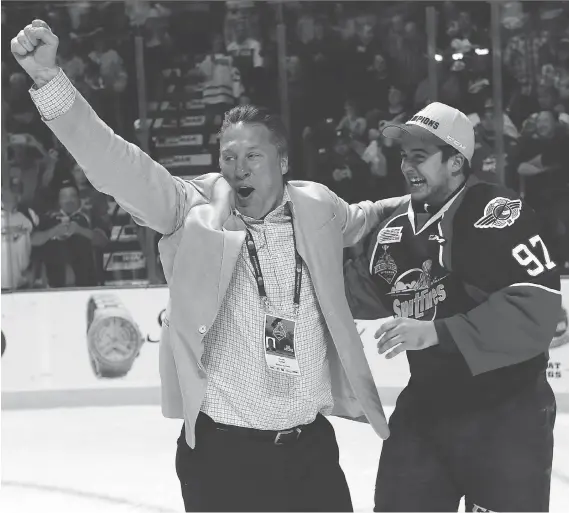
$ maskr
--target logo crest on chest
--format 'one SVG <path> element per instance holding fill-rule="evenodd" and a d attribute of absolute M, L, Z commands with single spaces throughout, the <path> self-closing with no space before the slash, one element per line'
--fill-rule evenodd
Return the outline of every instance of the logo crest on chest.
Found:
<path fill-rule="evenodd" d="M 391 285 L 398 271 L 398 268 L 394 259 L 388 252 L 389 246 L 386 244 L 382 245 L 383 253 L 377 260 L 374 266 L 373 271 L 375 275 L 378 275 Z"/>

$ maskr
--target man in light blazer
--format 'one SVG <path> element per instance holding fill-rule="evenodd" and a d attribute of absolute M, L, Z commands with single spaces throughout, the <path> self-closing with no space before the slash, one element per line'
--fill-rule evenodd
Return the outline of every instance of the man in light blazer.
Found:
<path fill-rule="evenodd" d="M 55 63 L 58 40 L 43 20 L 34 20 L 11 41 L 12 54 L 36 84 L 30 92 L 46 124 L 73 155 L 95 188 L 113 197 L 137 222 L 163 234 L 158 249 L 171 295 L 161 334 L 160 359 L 163 415 L 184 420 L 175 460 L 186 511 L 352 511 L 352 505 L 347 483 L 338 461 L 338 449 L 333 429 L 324 414 L 368 421 L 382 439 L 389 435 L 386 419 L 345 296 L 342 266 L 343 248 L 356 243 L 399 206 L 406 198 L 349 205 L 318 183 L 283 180 L 288 168 L 286 135 L 280 119 L 254 106 L 240 106 L 226 114 L 220 138 L 220 173 L 212 173 L 188 182 L 175 177 L 135 146 L 124 141 L 103 123 Z M 283 351 L 272 351 L 285 336 L 288 340 Z"/>

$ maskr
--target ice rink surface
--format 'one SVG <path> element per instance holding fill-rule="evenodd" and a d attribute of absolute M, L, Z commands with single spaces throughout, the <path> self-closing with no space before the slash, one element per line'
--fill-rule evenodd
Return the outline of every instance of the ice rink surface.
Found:
<path fill-rule="evenodd" d="M 182 421 L 163 419 L 158 406 L 122 406 L 112 407 L 1 411 L 1 455 L 2 485 L 0 493 L 0 510 L 4 513 L 52 512 L 63 513 L 155 513 L 183 512 L 183 507 L 174 465 L 176 442 Z M 336 430 L 341 456 L 341 463 L 347 477 L 356 511 L 372 511 L 374 486 L 381 442 L 368 425 L 331 417 Z M 557 415 L 555 454 L 552 483 L 550 511 L 562 513 L 569 510 L 569 413 Z"/>

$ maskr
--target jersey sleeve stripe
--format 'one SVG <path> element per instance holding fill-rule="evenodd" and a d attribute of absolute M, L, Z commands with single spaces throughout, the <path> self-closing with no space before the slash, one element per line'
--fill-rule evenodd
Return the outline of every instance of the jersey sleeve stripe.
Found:
<path fill-rule="evenodd" d="M 522 287 L 526 286 L 539 288 L 546 291 L 550 292 L 554 294 L 561 295 L 561 291 L 556 290 L 539 284 L 521 282 L 523 283 L 517 283 L 509 285 L 509 287 Z"/>

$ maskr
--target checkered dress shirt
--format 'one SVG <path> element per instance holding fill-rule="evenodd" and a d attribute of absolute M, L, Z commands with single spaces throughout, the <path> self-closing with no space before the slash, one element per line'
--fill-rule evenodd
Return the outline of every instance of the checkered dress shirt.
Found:
<path fill-rule="evenodd" d="M 208 374 L 208 385 L 202 410 L 218 422 L 260 429 L 280 430 L 313 421 L 317 413 L 330 414 L 333 404 L 327 354 L 327 347 L 331 339 L 319 306 L 308 269 L 303 262 L 302 284 L 295 336 L 295 351 L 302 376 L 291 376 L 270 370 L 265 362 L 264 341 L 264 306 L 260 296 L 247 249 L 243 243 L 232 278 L 214 324 L 205 337 L 203 362 Z M 295 256 L 292 219 L 293 207 L 286 189 L 282 204 L 260 221 L 241 216 L 249 228 L 256 246 L 271 309 L 285 317 L 294 317 L 294 282 Z"/>
<path fill-rule="evenodd" d="M 309 272 L 304 262 L 299 310 L 296 320 L 295 351 L 301 376 L 290 376 L 270 370 L 266 364 L 264 350 L 264 306 L 260 297 L 247 250 L 243 244 L 234 272 L 214 324 L 204 338 L 204 352 L 202 360 L 208 375 L 206 394 L 201 409 L 217 422 L 260 429 L 281 430 L 313 421 L 317 413 L 330 414 L 333 404 L 327 350 L 332 341 L 319 306 Z M 287 317 L 294 317 L 294 304 L 295 256 L 292 219 L 294 208 L 286 189 L 282 204 L 260 221 L 241 216 L 251 231 L 256 247 L 272 312 Z M 47 120 L 52 120 L 68 111 L 74 102 L 76 90 L 64 73 L 60 72 L 54 79 L 39 89 L 31 89 L 30 93 L 42 117 Z"/>
<path fill-rule="evenodd" d="M 41 115 L 45 120 L 50 121 L 67 112 L 71 107 L 75 99 L 76 90 L 61 68 L 57 76 L 40 88 L 32 87 L 29 92 Z"/>

